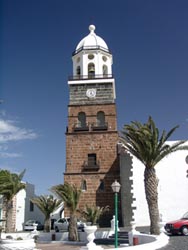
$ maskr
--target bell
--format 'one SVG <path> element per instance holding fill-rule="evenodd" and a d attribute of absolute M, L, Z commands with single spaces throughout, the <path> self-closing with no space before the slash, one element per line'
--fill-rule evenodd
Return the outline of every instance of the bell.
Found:
<path fill-rule="evenodd" d="M 95 72 L 95 70 L 94 66 L 91 66 L 89 69 L 89 73 L 91 73 Z"/>

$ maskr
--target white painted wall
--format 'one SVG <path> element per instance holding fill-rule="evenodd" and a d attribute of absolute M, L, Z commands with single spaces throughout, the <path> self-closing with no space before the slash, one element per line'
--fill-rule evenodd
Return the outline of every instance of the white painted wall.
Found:
<path fill-rule="evenodd" d="M 21 231 L 23 230 L 23 226 L 25 214 L 25 204 L 26 192 L 23 188 L 23 190 L 18 191 L 20 192 L 16 195 L 16 231 Z"/>
<path fill-rule="evenodd" d="M 188 151 L 179 151 L 170 155 L 166 158 L 161 161 L 156 167 L 156 172 L 159 179 L 158 193 L 159 195 L 159 210 L 162 217 L 163 221 L 167 221 L 177 219 L 181 217 L 184 213 L 188 211 L 188 194 L 187 196 L 188 188 L 188 179 L 186 176 L 186 170 L 188 169 L 188 165 L 185 160 L 186 156 L 188 155 Z M 134 216 L 136 225 L 149 225 L 149 218 L 148 209 L 145 197 L 144 182 L 144 166 L 133 156 L 133 188 L 134 196 L 137 200 L 133 203 L 137 208 L 134 212 Z M 175 142 L 167 142 L 170 144 Z M 188 146 L 188 143 L 184 144 Z"/>
<path fill-rule="evenodd" d="M 81 75 L 87 76 L 88 74 L 88 65 L 89 63 L 93 63 L 95 66 L 95 74 L 98 75 L 103 75 L 103 65 L 106 65 L 108 69 L 108 74 L 112 74 L 112 55 L 106 52 L 102 51 L 100 51 L 96 49 L 97 50 L 93 50 L 81 51 L 77 54 L 72 57 L 73 65 L 73 75 L 76 76 L 77 74 L 77 67 L 80 66 L 81 70 Z M 90 55 L 91 53 L 94 57 L 92 60 L 88 59 L 88 55 Z M 107 61 L 103 62 L 103 57 L 104 55 L 107 59 Z M 80 58 L 79 61 L 78 63 L 78 58 Z"/>
<path fill-rule="evenodd" d="M 28 220 L 32 219 L 39 220 L 42 224 L 44 221 L 44 216 L 42 212 L 34 205 L 34 209 L 32 212 L 30 209 L 30 199 L 36 197 L 35 190 L 35 188 L 33 184 L 27 183 L 26 190 L 25 207 L 25 216 L 24 221 L 26 222 Z"/>
<path fill-rule="evenodd" d="M 26 189 L 22 190 L 20 190 L 16 196 L 16 231 L 21 231 L 23 230 L 23 226 L 26 221 L 30 219 L 32 219 L 39 220 L 42 224 L 44 221 L 44 216 L 42 212 L 34 205 L 34 210 L 32 211 L 30 211 L 30 199 L 37 196 L 35 194 L 35 189 L 33 184 L 27 183 L 26 184 Z"/>
<path fill-rule="evenodd" d="M 57 220 L 60 218 L 64 218 L 64 203 L 62 202 L 56 210 L 52 213 L 50 217 L 52 218 L 50 219 Z"/>

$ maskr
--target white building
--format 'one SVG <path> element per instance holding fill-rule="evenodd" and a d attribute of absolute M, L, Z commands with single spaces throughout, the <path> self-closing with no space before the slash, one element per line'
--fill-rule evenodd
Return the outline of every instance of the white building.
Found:
<path fill-rule="evenodd" d="M 55 221 L 59 219 L 60 218 L 64 218 L 64 203 L 63 202 L 57 207 L 56 211 L 55 209 L 54 211 L 51 215 L 51 220 Z"/>
<path fill-rule="evenodd" d="M 181 217 L 184 213 L 188 211 L 188 179 L 186 176 L 186 172 L 188 168 L 188 151 L 184 150 L 182 151 L 178 151 L 172 154 L 165 158 L 159 163 L 155 167 L 157 176 L 159 180 L 158 189 L 159 206 L 159 210 L 161 217 L 162 221 L 167 221 L 177 219 Z M 122 196 L 122 204 L 125 209 L 123 210 L 123 214 L 125 217 L 125 224 L 128 224 L 128 220 L 132 217 L 132 219 L 136 224 L 138 226 L 150 225 L 148 208 L 145 196 L 144 183 L 144 165 L 134 157 L 130 157 L 130 155 L 121 152 L 120 160 L 121 162 L 121 180 L 122 188 L 121 192 Z M 173 141 L 168 142 L 169 145 L 175 142 Z M 188 145 L 186 142 L 185 145 Z"/>
<path fill-rule="evenodd" d="M 32 203 L 30 199 L 36 197 L 34 187 L 34 185 L 29 183 L 26 183 L 26 188 L 19 191 L 13 200 L 13 208 L 12 208 L 14 212 L 13 211 L 12 222 L 12 231 L 21 231 L 23 230 L 23 226 L 26 221 L 30 219 L 32 219 L 40 221 L 42 224 L 44 221 L 44 216 L 42 212 Z M 5 219 L 3 217 L 2 207 L 2 203 L 0 208 L 1 219 Z M 2 198 L 1 201 L 2 202 Z"/>

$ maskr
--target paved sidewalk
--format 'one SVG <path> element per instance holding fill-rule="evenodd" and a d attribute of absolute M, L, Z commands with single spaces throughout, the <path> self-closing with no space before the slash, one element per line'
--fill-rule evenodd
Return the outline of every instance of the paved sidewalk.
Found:
<path fill-rule="evenodd" d="M 69 244 L 71 245 L 61 242 L 54 242 L 50 243 L 38 243 L 36 244 L 36 248 L 42 250 L 80 250 L 81 246 L 82 246 L 84 245 Z M 137 229 L 141 232 L 147 232 L 149 231 L 149 227 L 140 227 Z M 110 245 L 104 245 L 102 246 L 105 250 L 106 249 L 114 248 L 114 246 Z M 126 230 L 125 228 L 125 231 L 128 231 L 128 229 Z"/>
<path fill-rule="evenodd" d="M 63 243 L 43 243 L 41 244 L 37 243 L 36 246 L 37 250 L 81 250 L 79 249 L 83 246 L 81 245 L 71 245 Z M 108 249 L 110 248 L 114 248 L 114 246 L 110 245 L 106 245 L 101 247 L 105 248 L 103 249 L 108 248 Z"/>
<path fill-rule="evenodd" d="M 81 246 L 75 245 L 69 245 L 61 243 L 48 243 L 38 244 L 37 242 L 36 247 L 37 249 L 44 250 L 74 250 L 72 249 L 77 250 L 78 250 L 82 247 Z"/>

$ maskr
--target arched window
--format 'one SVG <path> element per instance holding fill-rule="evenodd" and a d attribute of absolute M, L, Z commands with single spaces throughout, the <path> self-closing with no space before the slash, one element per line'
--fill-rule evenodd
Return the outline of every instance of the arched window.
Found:
<path fill-rule="evenodd" d="M 108 69 L 106 65 L 103 65 L 103 75 L 108 75 Z"/>
<path fill-rule="evenodd" d="M 97 126 L 104 126 L 105 124 L 105 113 L 103 111 L 99 111 L 97 114 Z"/>
<path fill-rule="evenodd" d="M 78 115 L 78 127 L 86 127 L 86 114 L 84 112 L 80 112 Z"/>
<path fill-rule="evenodd" d="M 33 212 L 34 210 L 34 203 L 30 201 L 30 212 Z"/>
<path fill-rule="evenodd" d="M 104 191 L 105 189 L 104 180 L 100 180 L 99 189 L 100 191 Z"/>
<path fill-rule="evenodd" d="M 87 189 L 87 185 L 86 180 L 82 180 L 81 185 L 81 189 L 82 191 L 86 191 Z"/>
<path fill-rule="evenodd" d="M 76 70 L 77 77 L 78 76 L 80 76 L 81 72 L 80 66 L 78 66 Z"/>
<path fill-rule="evenodd" d="M 89 63 L 88 66 L 88 77 L 90 78 L 94 78 L 95 74 L 95 67 L 94 63 Z"/>

